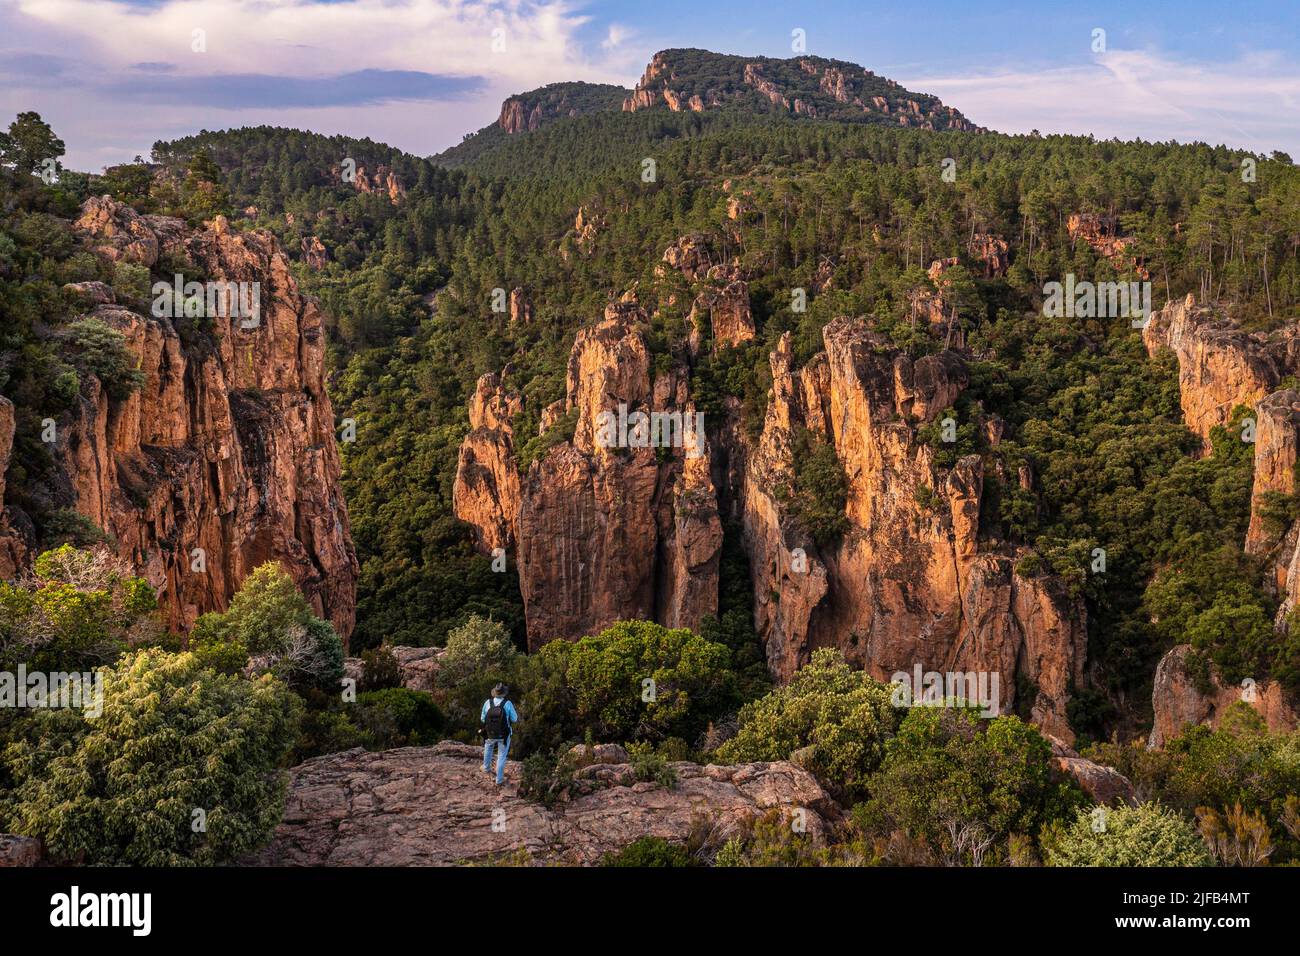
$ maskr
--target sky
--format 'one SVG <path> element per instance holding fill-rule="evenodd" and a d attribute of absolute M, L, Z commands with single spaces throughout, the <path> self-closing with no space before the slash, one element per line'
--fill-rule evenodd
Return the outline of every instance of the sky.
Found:
<path fill-rule="evenodd" d="M 762 0 L 503 0 L 0 0 L 0 129 L 19 111 L 36 110 L 67 143 L 66 166 L 91 171 L 147 153 L 154 142 L 208 129 L 268 124 L 372 138 L 420 155 L 432 155 L 496 119 L 503 98 L 552 82 L 574 80 L 634 85 L 654 51 L 687 46 L 745 55 L 792 56 L 793 31 L 802 31 L 808 53 L 856 62 L 915 91 L 937 95 L 976 123 L 1002 132 L 1091 133 L 1099 138 L 1198 141 L 1300 157 L 1300 0 L 1256 0 L 1248 4 L 1150 0 L 1041 0 L 972 4 L 969 0 L 770 2 Z"/>

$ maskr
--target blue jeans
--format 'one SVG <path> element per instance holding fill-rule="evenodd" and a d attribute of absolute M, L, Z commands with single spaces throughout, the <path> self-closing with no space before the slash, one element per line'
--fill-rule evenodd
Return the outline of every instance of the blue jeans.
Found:
<path fill-rule="evenodd" d="M 484 759 L 483 764 L 485 772 L 491 772 L 492 752 L 494 745 L 496 748 L 497 755 L 496 770 L 496 784 L 503 784 L 504 770 L 509 749 L 510 737 L 502 739 L 489 739 L 484 742 Z"/>

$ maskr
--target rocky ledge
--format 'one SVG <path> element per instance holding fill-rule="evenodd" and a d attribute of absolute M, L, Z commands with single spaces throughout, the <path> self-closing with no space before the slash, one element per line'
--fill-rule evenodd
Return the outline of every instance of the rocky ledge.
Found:
<path fill-rule="evenodd" d="M 704 766 L 683 762 L 671 764 L 678 780 L 674 788 L 639 781 L 626 763 L 601 763 L 582 768 L 572 796 L 551 809 L 517 796 L 520 764 L 508 764 L 505 784 L 498 788 L 482 768 L 482 750 L 476 746 L 445 741 L 429 748 L 411 747 L 372 753 L 357 749 L 316 758 L 291 769 L 284 817 L 270 844 L 246 862 L 253 865 L 399 866 L 510 863 L 587 865 L 647 834 L 682 843 L 692 831 L 706 826 L 717 840 L 742 822 L 776 809 L 793 815 L 800 810 L 810 838 L 820 841 L 838 812 L 836 805 L 810 774 L 788 762 Z M 597 754 L 598 759 L 619 759 L 623 754 Z"/>

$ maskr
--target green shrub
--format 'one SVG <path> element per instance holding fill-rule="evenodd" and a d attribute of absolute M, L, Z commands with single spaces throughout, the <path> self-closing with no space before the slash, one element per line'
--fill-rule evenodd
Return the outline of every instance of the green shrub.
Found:
<path fill-rule="evenodd" d="M 37 711 L 31 717 L 32 731 L 23 745 L 9 747 L 5 760 L 20 783 L 0 817 L 1 828 L 42 838 L 53 858 L 94 864 L 152 866 L 225 863 L 263 844 L 280 820 L 285 782 L 277 769 L 293 741 L 299 706 L 294 696 L 270 676 L 253 681 L 217 674 L 202 667 L 194 655 L 153 651 L 135 653 L 104 672 L 103 714 L 90 720 L 68 711 Z"/>
<path fill-rule="evenodd" d="M 361 656 L 363 671 L 361 686 L 362 691 L 372 691 L 400 687 L 402 683 L 400 665 L 393 653 L 385 646 L 364 651 Z"/>
<path fill-rule="evenodd" d="M 316 617 L 291 577 L 277 563 L 269 562 L 256 568 L 241 586 L 225 612 L 211 612 L 200 616 L 190 634 L 190 645 L 201 658 L 223 672 L 235 672 L 251 662 L 258 671 L 272 671 L 296 689 L 311 687 L 336 689 L 343 674 L 343 643 L 331 624 Z"/>
<path fill-rule="evenodd" d="M 795 470 L 793 486 L 789 491 L 788 506 L 789 513 L 812 537 L 820 547 L 833 546 L 848 529 L 849 523 L 845 510 L 848 496 L 848 482 L 833 446 L 806 430 L 800 430 L 796 436 L 794 463 Z"/>
<path fill-rule="evenodd" d="M 581 739 L 589 729 L 598 742 L 659 741 L 671 736 L 694 740 L 714 717 L 735 706 L 737 698 L 729 648 L 707 641 L 685 629 L 669 629 L 649 621 L 618 622 L 597 635 L 574 642 L 552 641 L 528 659 L 524 688 L 528 709 L 526 724 L 532 741 L 539 747 L 553 747 L 565 740 Z"/>
<path fill-rule="evenodd" d="M 72 360 L 79 370 L 96 376 L 110 398 L 117 400 L 125 399 L 144 382 L 144 375 L 138 368 L 137 358 L 130 352 L 122 333 L 96 318 L 85 318 L 70 323 L 62 335 L 72 354 Z"/>
<path fill-rule="evenodd" d="M 898 719 L 888 687 L 871 679 L 867 674 L 849 667 L 838 650 L 820 648 L 790 682 L 740 709 L 738 733 L 717 749 L 716 758 L 728 762 L 785 760 L 797 751 L 804 751 L 799 761 L 825 783 L 855 800 L 865 797 L 869 778 L 884 756 L 886 740 L 894 733 Z"/>
<path fill-rule="evenodd" d="M 822 866 L 829 861 L 828 853 L 816 846 L 807 834 L 796 829 L 792 819 L 777 810 L 771 810 L 759 818 L 746 821 L 736 835 L 732 836 L 716 855 L 713 865 L 720 867 L 798 867 Z"/>
<path fill-rule="evenodd" d="M 887 743 L 885 760 L 870 783 L 871 798 L 856 815 L 866 831 L 887 837 L 897 833 L 928 848 L 936 859 L 953 866 L 1001 858 L 1011 834 L 1035 834 L 1048 822 L 1063 819 L 1087 799 L 1055 773 L 1050 744 L 1032 727 L 1012 715 L 988 719 L 968 707 L 913 707 L 902 721 L 896 736 Z"/>
<path fill-rule="evenodd" d="M 1196 829 L 1176 812 L 1152 803 L 1146 803 L 1134 808 L 1129 807 L 1081 809 L 1069 827 L 1046 847 L 1046 861 L 1049 866 L 1101 867 L 1153 867 L 1160 866 L 1199 867 L 1212 865 L 1212 858 Z"/>
<path fill-rule="evenodd" d="M 444 724 L 443 715 L 429 693 L 398 687 L 365 692 L 357 696 L 355 722 L 372 739 L 375 749 L 403 746 L 427 745 L 439 741 Z"/>
<path fill-rule="evenodd" d="M 630 760 L 636 779 L 641 782 L 652 782 L 666 789 L 675 789 L 678 781 L 675 769 L 669 765 L 668 758 L 647 742 L 630 742 L 627 747 Z"/>
<path fill-rule="evenodd" d="M 65 545 L 39 555 L 33 565 L 33 585 L 0 583 L 0 662 L 11 667 L 21 662 L 33 670 L 79 670 L 84 666 L 114 660 L 134 641 L 154 636 L 148 626 L 157 607 L 154 592 L 147 582 L 130 574 L 125 565 L 105 549 L 81 550 Z"/>
<path fill-rule="evenodd" d="M 446 687 L 457 687 L 473 681 L 488 681 L 493 683 L 512 671 L 519 655 L 507 629 L 502 623 L 472 614 L 467 622 L 449 632 L 444 652 L 439 661 L 438 682 Z"/>
<path fill-rule="evenodd" d="M 618 851 L 607 853 L 602 857 L 600 866 L 611 867 L 686 867 L 696 865 L 683 846 L 652 836 L 644 836 Z"/>

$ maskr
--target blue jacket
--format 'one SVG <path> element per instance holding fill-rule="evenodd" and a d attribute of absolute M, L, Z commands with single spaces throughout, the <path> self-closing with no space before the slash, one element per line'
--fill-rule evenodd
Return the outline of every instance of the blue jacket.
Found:
<path fill-rule="evenodd" d="M 517 713 L 512 702 L 506 699 L 504 709 L 508 724 L 512 731 L 513 725 L 518 719 Z M 500 701 L 502 698 L 491 698 L 483 702 L 480 717 L 480 723 L 485 722 L 489 706 L 495 701 Z"/>

